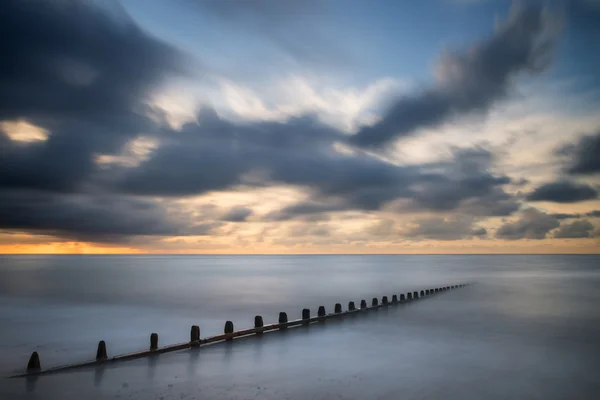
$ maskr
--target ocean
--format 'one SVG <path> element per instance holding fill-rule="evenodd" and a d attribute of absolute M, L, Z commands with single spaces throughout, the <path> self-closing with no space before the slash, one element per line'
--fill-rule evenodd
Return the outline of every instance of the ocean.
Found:
<path fill-rule="evenodd" d="M 279 312 L 286 311 L 290 319 L 300 318 L 302 308 L 310 308 L 314 316 L 322 304 L 330 312 L 338 301 L 345 309 L 348 303 L 412 291 L 467 282 L 476 284 L 404 305 L 395 306 L 344 319 L 226 343 L 110 365 L 29 379 L 0 379 L 0 398 L 12 399 L 362 399 L 600 399 L 600 255 L 464 255 L 182 256 L 0 256 L 0 374 L 6 376 L 23 371 L 32 351 L 38 351 L 43 367 L 94 359 L 98 340 L 106 340 L 109 356 L 148 348 L 150 332 L 158 332 L 160 345 L 189 341 L 190 325 L 199 325 L 202 337 L 222 333 L 226 319 L 234 322 L 236 329 L 252 327 L 255 315 L 262 315 L 266 323 L 276 322 Z"/>

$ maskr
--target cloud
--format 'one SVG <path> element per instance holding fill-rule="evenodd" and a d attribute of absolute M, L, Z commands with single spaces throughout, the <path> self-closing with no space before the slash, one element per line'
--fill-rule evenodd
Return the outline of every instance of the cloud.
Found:
<path fill-rule="evenodd" d="M 38 11 L 11 0 L 1 17 L 46 27 L 51 33 L 47 38 L 29 34 L 22 43 L 17 40 L 25 28 L 13 21 L 0 26 L 12 41 L 7 52 L 21 68 L 10 70 L 0 61 L 0 108 L 0 121 L 23 121 L 47 133 L 45 140 L 16 141 L 6 131 L 0 131 L 0 196 L 8 206 L 1 213 L 0 227 L 99 240 L 130 235 L 197 235 L 215 232 L 223 221 L 242 221 L 252 215 L 250 208 L 234 208 L 221 216 L 214 214 L 195 219 L 186 214 L 178 215 L 168 207 L 175 198 L 236 189 L 284 186 L 299 189 L 307 198 L 267 216 L 267 220 L 307 219 L 315 220 L 331 212 L 352 210 L 373 212 L 385 210 L 396 213 L 429 212 L 483 217 L 512 215 L 521 205 L 516 197 L 503 189 L 512 180 L 494 169 L 494 156 L 487 148 L 452 148 L 444 160 L 419 164 L 401 164 L 353 147 L 346 132 L 324 124 L 312 114 L 280 121 L 229 121 L 207 107 L 197 114 L 196 119 L 177 128 L 162 123 L 158 115 L 149 115 L 146 100 L 165 77 L 185 73 L 185 58 L 169 46 L 145 34 L 126 15 L 78 2 L 44 3 Z M 482 236 L 482 230 L 466 228 L 467 222 L 448 219 L 419 223 L 422 236 L 434 231 L 433 222 L 442 227 L 438 234 L 449 238 L 451 233 L 442 229 L 458 228 L 457 235 Z M 487 60 L 488 47 L 504 49 L 495 37 L 464 56 L 466 65 Z M 142 137 L 153 145 L 133 162 L 96 163 L 100 157 L 109 160 L 132 155 L 130 150 Z M 533 16 L 513 16 L 497 36 L 516 35 L 501 32 L 531 28 L 522 18 L 543 18 L 535 12 Z M 65 57 L 69 60 L 68 67 L 54 62 Z M 441 87 L 457 79 L 440 80 Z M 16 96 L 14 102 L 1 100 Z M 83 26 L 95 27 L 89 33 Z"/>
<path fill-rule="evenodd" d="M 559 156 L 567 157 L 567 161 L 566 172 L 573 175 L 588 175 L 600 173 L 600 132 L 597 133 L 581 136 L 577 142 L 560 147 L 556 152 Z"/>
<path fill-rule="evenodd" d="M 315 180 L 307 186 L 311 191 L 311 199 L 289 206 L 270 215 L 270 219 L 282 220 L 320 213 L 353 210 L 373 211 L 391 207 L 395 212 L 406 213 L 418 211 L 427 211 L 440 212 L 459 210 L 465 214 L 481 216 L 508 215 L 517 210 L 519 205 L 515 198 L 504 191 L 502 187 L 511 181 L 505 176 L 496 176 L 490 172 L 493 155 L 484 148 L 452 149 L 450 159 L 433 163 L 405 166 L 395 165 L 365 156 L 364 160 L 355 155 L 347 160 L 345 167 L 332 165 L 320 172 L 317 179 L 311 175 L 306 178 Z M 327 175 L 339 170 L 335 175 Z"/>
<path fill-rule="evenodd" d="M 514 79 L 523 72 L 536 73 L 542 70 L 547 66 L 555 48 L 558 26 L 554 18 L 543 9 L 533 6 L 521 8 L 514 7 L 507 21 L 499 25 L 492 36 L 464 52 L 447 52 L 441 58 L 436 67 L 436 81 L 434 85 L 414 94 L 402 98 L 395 102 L 379 122 L 374 125 L 365 127 L 352 137 L 352 142 L 361 147 L 380 146 L 397 138 L 414 134 L 419 129 L 437 126 L 455 117 L 475 112 L 480 113 L 488 111 L 492 105 L 509 94 Z"/>
<path fill-rule="evenodd" d="M 247 218 L 253 214 L 253 210 L 249 208 L 245 207 L 234 207 L 224 214 L 221 218 L 222 221 L 233 222 L 243 222 L 247 220 Z"/>
<path fill-rule="evenodd" d="M 554 217 L 538 210 L 534 208 L 529 208 L 522 211 L 517 221 L 506 223 L 499 228 L 496 232 L 496 237 L 500 239 L 509 240 L 530 239 L 537 240 L 541 240 L 545 238 L 547 233 L 559 226 L 558 220 Z"/>
<path fill-rule="evenodd" d="M 537 188 L 526 196 L 528 201 L 547 201 L 559 203 L 572 203 L 595 199 L 598 195 L 597 191 L 589 185 L 576 183 L 569 181 L 560 181 L 556 182 L 545 184 Z"/>
<path fill-rule="evenodd" d="M 595 210 L 585 213 L 560 213 L 550 214 L 550 215 L 559 220 L 568 219 L 581 218 L 583 217 L 600 218 L 600 210 Z"/>
<path fill-rule="evenodd" d="M 594 226 L 590 222 L 586 220 L 582 220 L 580 221 L 573 221 L 575 222 L 561 224 L 560 228 L 557 231 L 554 235 L 555 238 L 585 238 L 592 237 L 592 231 L 594 230 Z"/>
<path fill-rule="evenodd" d="M 187 231 L 199 234 L 206 231 L 206 227 L 193 227 L 190 221 L 178 221 L 170 218 L 165 209 L 153 201 L 109 195 L 62 194 L 42 193 L 31 191 L 11 191 L 9 192 L 0 192 L 0 224 L 2 228 L 56 235 L 84 241 L 122 241 L 126 236 L 139 235 L 168 235 L 183 234 Z"/>
<path fill-rule="evenodd" d="M 96 2 L 70 0 L 37 2 L 35 6 L 26 1 L 8 0 L 3 2 L 0 17 L 0 33 L 4 42 L 0 63 L 0 119 L 3 123 L 3 129 L 0 133 L 0 188 L 27 188 L 58 191 L 74 191 L 98 169 L 94 161 L 97 154 L 113 154 L 141 132 L 151 132 L 156 129 L 155 124 L 148 116 L 147 98 L 163 81 L 166 76 L 187 74 L 186 57 L 175 49 L 145 33 L 118 7 L 99 7 Z M 13 140 L 6 130 L 7 123 L 22 121 L 47 133 L 47 140 L 26 143 Z"/>
<path fill-rule="evenodd" d="M 402 232 L 402 235 L 407 238 L 426 240 L 452 240 L 469 239 L 475 237 L 481 238 L 486 236 L 487 232 L 485 228 L 475 226 L 472 218 L 468 216 L 456 216 L 447 218 L 437 217 L 422 219 L 415 222 L 415 226 Z"/>

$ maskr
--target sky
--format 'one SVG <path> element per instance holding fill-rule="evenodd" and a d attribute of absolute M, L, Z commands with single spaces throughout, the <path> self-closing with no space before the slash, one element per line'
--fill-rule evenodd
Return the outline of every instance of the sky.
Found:
<path fill-rule="evenodd" d="M 289 254 L 312 253 L 600 253 L 600 35 L 600 2 L 595 0 L 506 1 L 502 0 L 441 0 L 413 1 L 305 0 L 299 2 L 267 0 L 4 0 L 0 6 L 1 51 L 0 64 L 0 253 L 174 253 Z"/>

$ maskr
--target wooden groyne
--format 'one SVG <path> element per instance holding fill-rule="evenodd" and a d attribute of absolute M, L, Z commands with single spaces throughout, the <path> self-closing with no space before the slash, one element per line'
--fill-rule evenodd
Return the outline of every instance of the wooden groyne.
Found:
<path fill-rule="evenodd" d="M 373 298 L 369 307 L 364 299 L 360 301 L 360 308 L 356 308 L 355 303 L 350 300 L 347 310 L 343 311 L 341 303 L 335 304 L 333 313 L 327 313 L 324 305 L 319 307 L 316 316 L 311 316 L 309 309 L 302 309 L 302 319 L 288 321 L 287 313 L 283 312 L 279 313 L 278 323 L 264 325 L 262 316 L 256 316 L 254 320 L 254 327 L 236 331 L 232 321 L 225 321 L 223 334 L 202 338 L 200 336 L 200 326 L 192 325 L 190 332 L 190 341 L 182 343 L 159 347 L 159 337 L 157 333 L 151 333 L 149 349 L 145 350 L 108 357 L 107 346 L 103 339 L 98 343 L 95 360 L 43 369 L 38 352 L 34 351 L 31 355 L 24 373 L 11 376 L 13 378 L 47 374 L 56 373 L 80 368 L 100 365 L 113 362 L 124 361 L 202 346 L 220 342 L 232 341 L 233 339 L 252 335 L 262 335 L 263 333 L 308 325 L 321 322 L 351 314 L 358 314 L 381 308 L 413 301 L 457 288 L 468 286 L 468 283 L 427 289 L 400 294 L 399 298 L 395 293 L 389 301 L 387 296 L 383 296 L 380 303 L 378 298 Z"/>

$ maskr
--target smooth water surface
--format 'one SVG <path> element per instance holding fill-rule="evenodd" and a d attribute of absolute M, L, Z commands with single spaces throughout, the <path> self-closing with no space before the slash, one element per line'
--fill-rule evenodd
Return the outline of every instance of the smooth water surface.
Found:
<path fill-rule="evenodd" d="M 3 379 L 0 389 L 9 398 L 52 398 L 263 399 L 489 398 L 600 399 L 600 256 L 401 256 L 0 256 L 0 373 L 5 376 L 22 371 L 32 350 L 39 351 L 43 367 L 92 359 L 99 339 L 106 340 L 110 355 L 147 348 L 150 332 L 159 332 L 160 345 L 188 341 L 190 325 L 199 324 L 202 337 L 222 332 L 225 320 L 233 320 L 237 328 L 252 327 L 254 315 L 262 315 L 267 323 L 276 321 L 279 311 L 287 311 L 289 318 L 299 318 L 303 307 L 315 311 L 322 304 L 331 312 L 335 303 L 346 303 L 426 288 L 471 281 L 478 284 L 420 301 L 334 322 L 204 348 L 122 363 L 109 367 L 41 377 L 36 380 Z"/>

